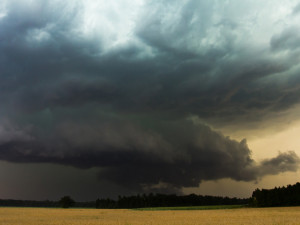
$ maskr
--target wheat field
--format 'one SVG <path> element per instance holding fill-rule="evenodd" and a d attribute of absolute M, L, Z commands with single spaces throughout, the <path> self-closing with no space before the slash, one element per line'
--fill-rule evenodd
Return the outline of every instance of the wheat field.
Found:
<path fill-rule="evenodd" d="M 252 225 L 291 225 L 300 224 L 300 207 L 283 207 L 281 208 L 247 208 L 239 209 L 217 210 L 204 210 L 162 211 L 148 211 L 126 210 L 122 209 L 118 210 L 86 209 L 58 209 L 36 208 L 0 208 L 0 224 L 3 225 L 195 225 L 199 224 L 222 225 L 239 225 L 243 224 Z"/>

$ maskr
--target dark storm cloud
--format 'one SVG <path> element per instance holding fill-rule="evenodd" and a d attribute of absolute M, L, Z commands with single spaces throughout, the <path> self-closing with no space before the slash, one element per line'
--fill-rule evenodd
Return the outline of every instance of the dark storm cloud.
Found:
<path fill-rule="evenodd" d="M 244 32 L 242 25 L 226 17 L 213 21 L 215 3 L 204 1 L 189 1 L 186 5 L 176 1 L 172 4 L 164 4 L 158 1 L 150 1 L 147 5 L 151 12 L 142 14 L 143 20 L 138 21 L 135 30 L 136 36 L 143 44 L 132 43 L 105 52 L 101 35 L 96 39 L 85 36 L 79 31 L 82 17 L 78 3 L 71 7 L 62 6 L 60 13 L 49 7 L 36 3 L 40 13 L 35 16 L 26 6 L 13 8 L 0 22 L 5 31 L 1 36 L 1 55 L 4 73 L 1 78 L 3 102 L 9 102 L 15 110 L 31 112 L 48 108 L 81 106 L 91 102 L 99 105 L 108 104 L 118 112 L 142 112 L 157 111 L 183 117 L 193 114 L 207 119 L 228 121 L 228 117 L 242 124 L 253 118 L 260 118 L 274 113 L 274 108 L 286 110 L 299 102 L 299 89 L 297 83 L 281 84 L 277 79 L 273 79 L 267 94 L 256 94 L 265 91 L 264 83 L 259 80 L 280 73 L 285 73 L 297 63 L 297 58 L 283 57 L 275 57 L 266 49 L 248 49 L 238 37 Z M 296 28 L 290 28 L 270 38 L 271 50 L 290 49 L 297 50 L 298 38 Z M 294 89 L 293 98 L 283 103 L 279 99 L 286 95 L 287 90 Z M 145 56 L 145 48 L 151 48 L 152 56 Z M 174 10 L 177 14 L 173 15 Z"/>
<path fill-rule="evenodd" d="M 51 140 L 45 140 L 41 143 L 41 137 L 27 140 L 8 140 L 0 145 L 0 158 L 8 161 L 25 163 L 40 162 L 61 164 L 74 166 L 80 168 L 98 167 L 102 169 L 98 177 L 134 190 L 157 190 L 178 191 L 183 187 L 196 187 L 204 180 L 212 180 L 224 178 L 229 178 L 240 181 L 254 181 L 266 175 L 298 170 L 300 160 L 294 152 L 280 153 L 277 157 L 265 160 L 260 164 L 251 159 L 251 152 L 245 140 L 238 142 L 212 130 L 207 125 L 197 124 L 189 120 L 173 122 L 162 121 L 143 128 L 124 122 L 109 122 L 107 120 L 97 124 L 66 123 L 55 130 L 58 136 Z"/>
<path fill-rule="evenodd" d="M 55 163 L 83 168 L 100 167 L 101 171 L 99 177 L 135 189 L 167 189 L 177 190 L 182 187 L 195 187 L 203 180 L 226 178 L 248 181 L 258 179 L 265 175 L 298 170 L 299 157 L 292 152 L 282 153 L 271 159 L 267 159 L 260 164 L 253 160 L 245 140 L 238 142 L 212 130 L 209 126 L 192 122 L 185 119 L 193 115 L 215 126 L 232 125 L 247 126 L 252 123 L 270 121 L 298 104 L 300 100 L 299 70 L 297 66 L 299 61 L 299 37 L 296 26 L 281 28 L 270 34 L 252 32 L 257 26 L 252 11 L 234 1 L 223 7 L 223 3 L 210 1 L 147 1 L 138 15 L 124 40 L 116 33 L 124 28 L 117 23 L 100 29 L 105 20 L 86 20 L 84 10 L 85 2 L 61 3 L 57 1 L 32 1 L 28 4 L 22 0 L 6 2 L 6 14 L 0 18 L 0 114 L 2 119 L 0 123 L 0 159 L 22 163 L 37 162 Z M 246 10 L 237 15 L 231 12 L 235 6 Z M 269 36 L 265 44 L 260 44 L 261 37 Z M 107 16 L 109 21 L 116 21 L 119 17 L 114 14 L 113 18 Z M 95 23 L 100 26 L 88 27 Z"/>

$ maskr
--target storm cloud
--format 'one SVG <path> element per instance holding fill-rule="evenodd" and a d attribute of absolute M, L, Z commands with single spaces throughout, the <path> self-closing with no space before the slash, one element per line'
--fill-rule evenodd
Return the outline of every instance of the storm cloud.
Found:
<path fill-rule="evenodd" d="M 164 189 L 179 190 L 183 187 L 196 187 L 201 181 L 228 178 L 245 181 L 253 181 L 267 175 L 298 170 L 299 158 L 293 151 L 280 153 L 277 157 L 257 162 L 253 160 L 245 139 L 236 141 L 211 128 L 229 126 L 246 129 L 278 120 L 282 124 L 294 119 L 288 113 L 299 106 L 300 96 L 299 64 L 300 54 L 300 38 L 298 31 L 299 4 L 291 0 L 284 4 L 280 1 L 210 1 L 205 0 L 171 1 L 121 1 L 117 3 L 101 1 L 36 1 L 13 0 L 2 2 L 0 6 L 0 117 L 0 159 L 20 163 L 54 163 L 83 168 L 99 167 L 99 178 L 137 190 Z"/>
<path fill-rule="evenodd" d="M 21 140 L 7 140 L 0 145 L 0 159 L 21 163 L 53 163 L 73 166 L 84 169 L 95 167 L 100 168 L 99 179 L 103 179 L 131 189 L 137 191 L 155 190 L 180 192 L 182 187 L 196 187 L 204 180 L 214 180 L 224 178 L 229 178 L 239 181 L 255 181 L 266 175 L 271 175 L 289 171 L 297 171 L 300 159 L 294 152 L 280 153 L 277 157 L 265 160 L 260 163 L 255 162 L 251 157 L 251 152 L 248 147 L 245 139 L 239 142 L 231 139 L 213 130 L 206 125 L 200 124 L 191 119 L 180 121 L 155 121 L 148 125 L 134 125 L 127 121 L 107 120 L 93 124 L 68 122 L 58 126 L 52 133 L 57 134 L 51 138 L 41 135 Z"/>
<path fill-rule="evenodd" d="M 246 123 L 250 121 L 267 119 L 293 107 L 299 102 L 299 94 L 298 70 L 293 68 L 298 64 L 299 59 L 297 27 L 291 26 L 276 30 L 272 35 L 263 33 L 256 26 L 255 21 L 249 18 L 254 12 L 245 10 L 248 16 L 232 15 L 243 18 L 238 22 L 230 16 L 230 7 L 241 5 L 234 1 L 222 8 L 222 4 L 205 1 L 175 2 L 169 5 L 159 1 L 149 1 L 134 15 L 135 23 L 119 33 L 113 29 L 102 30 L 109 26 L 110 14 L 103 23 L 94 20 L 104 15 L 97 14 L 88 19 L 82 11 L 82 2 L 70 3 L 41 3 L 34 1 L 28 5 L 21 1 L 13 1 L 8 3 L 6 14 L 1 19 L 1 65 L 2 70 L 1 83 L 1 99 L 7 111 L 36 112 L 50 108 L 54 110 L 58 107 L 82 107 L 90 103 L 99 108 L 109 107 L 118 113 L 147 113 L 158 112 L 162 114 L 178 116 L 182 118 L 192 114 L 208 120 L 215 125 L 228 121 Z M 267 44 L 256 43 L 262 34 Z M 118 28 L 120 22 L 116 16 L 114 25 Z M 290 54 L 280 54 L 282 50 L 290 51 Z M 91 25 L 89 32 L 83 29 Z M 121 15 L 117 7 L 115 14 Z M 60 11 L 54 10 L 60 6 Z M 249 22 L 251 27 L 245 27 Z M 112 38 L 106 38 L 110 33 Z"/>

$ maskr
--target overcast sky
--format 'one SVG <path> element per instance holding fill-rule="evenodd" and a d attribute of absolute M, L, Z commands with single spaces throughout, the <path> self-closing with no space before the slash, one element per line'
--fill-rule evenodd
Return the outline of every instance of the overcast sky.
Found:
<path fill-rule="evenodd" d="M 249 197 L 255 187 L 272 187 L 297 182 L 299 164 L 300 142 L 298 137 L 300 124 L 300 25 L 300 2 L 295 0 L 242 0 L 120 0 L 116 1 L 90 0 L 59 1 L 55 0 L 1 0 L 0 8 L 0 198 L 47 199 L 57 199 L 65 194 L 73 195 L 74 199 L 83 200 L 146 192 L 210 194 Z"/>

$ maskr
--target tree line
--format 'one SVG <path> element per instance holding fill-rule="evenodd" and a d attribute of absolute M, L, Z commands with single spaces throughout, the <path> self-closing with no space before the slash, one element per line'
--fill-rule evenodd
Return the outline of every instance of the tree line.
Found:
<path fill-rule="evenodd" d="M 0 206 L 7 206 L 30 207 L 60 207 L 67 208 L 71 207 L 84 208 L 104 208 L 109 209 L 132 208 L 159 207 L 186 206 L 196 206 L 219 205 L 236 205 L 247 204 L 249 201 L 249 199 L 232 198 L 227 197 L 211 196 L 205 196 L 192 194 L 183 196 L 174 195 L 158 194 L 151 194 L 136 195 L 130 196 L 119 196 L 117 200 L 115 200 L 108 198 L 99 198 L 95 201 L 85 202 L 75 202 L 71 197 L 67 196 L 62 197 L 59 201 L 48 201 L 50 200 L 42 201 L 14 200 L 0 200 Z"/>
<path fill-rule="evenodd" d="M 252 194 L 252 198 L 233 198 L 216 196 L 200 195 L 193 194 L 180 196 L 176 195 L 156 194 L 151 193 L 147 194 L 128 196 L 119 196 L 117 200 L 115 200 L 108 198 L 99 198 L 95 201 L 83 202 L 76 202 L 69 196 L 64 196 L 58 201 L 51 201 L 47 200 L 43 201 L 19 200 L 4 200 L 0 199 L 0 206 L 25 207 L 60 207 L 67 208 L 71 207 L 84 208 L 103 208 L 107 209 L 130 208 L 164 207 L 189 206 L 198 206 L 221 205 L 247 205 L 255 207 L 291 206 L 300 206 L 300 183 L 298 183 L 284 187 L 276 187 L 273 189 L 256 189 Z"/>
<path fill-rule="evenodd" d="M 68 196 L 64 196 L 58 201 L 51 201 L 47 200 L 43 201 L 23 200 L 4 199 L 0 199 L 0 206 L 5 207 L 39 207 L 56 208 L 60 207 L 65 208 L 73 207 L 82 208 L 95 208 L 95 201 L 87 202 L 75 202 L 72 198 Z"/>
<path fill-rule="evenodd" d="M 300 184 L 299 182 L 293 185 L 289 185 L 286 187 L 276 187 L 272 189 L 257 189 L 253 192 L 252 197 L 250 200 L 250 205 L 260 207 L 264 207 L 285 206 L 300 206 Z"/>
<path fill-rule="evenodd" d="M 144 195 L 126 196 L 119 196 L 118 200 L 115 201 L 110 199 L 97 199 L 96 204 L 96 208 L 136 208 L 159 207 L 165 207 L 186 206 L 196 206 L 219 205 L 239 205 L 248 204 L 249 199 L 232 198 L 227 197 L 213 196 L 205 196 L 193 194 L 183 196 L 160 194 L 142 194 Z"/>

